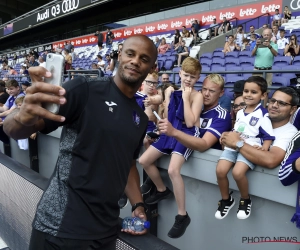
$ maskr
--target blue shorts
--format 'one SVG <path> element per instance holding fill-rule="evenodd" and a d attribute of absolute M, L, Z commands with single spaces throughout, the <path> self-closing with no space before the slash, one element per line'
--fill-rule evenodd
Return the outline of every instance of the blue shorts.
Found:
<path fill-rule="evenodd" d="M 242 162 L 249 166 L 250 169 L 252 170 L 257 166 L 251 162 L 244 157 L 241 153 L 235 151 L 227 150 L 225 149 L 222 153 L 222 154 L 219 160 L 226 160 L 230 162 L 235 163 L 239 161 L 240 162 Z"/>
<path fill-rule="evenodd" d="M 193 151 L 193 150 L 186 147 L 179 142 L 175 139 L 167 136 L 163 134 L 161 135 L 160 135 L 159 139 L 150 146 L 152 146 L 162 153 L 165 154 L 169 155 L 175 153 L 183 156 L 186 161 Z M 184 124 L 181 129 L 181 131 L 187 134 L 191 135 L 195 137 L 199 137 L 200 136 L 200 132 L 198 127 L 187 128 Z"/>
<path fill-rule="evenodd" d="M 146 134 L 148 132 L 152 132 L 157 129 L 156 124 L 152 121 L 148 121 L 148 124 Z"/>

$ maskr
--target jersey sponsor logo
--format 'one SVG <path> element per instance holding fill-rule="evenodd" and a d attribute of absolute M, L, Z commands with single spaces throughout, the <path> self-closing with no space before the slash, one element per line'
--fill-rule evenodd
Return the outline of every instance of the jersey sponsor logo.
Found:
<path fill-rule="evenodd" d="M 205 118 L 205 120 L 204 118 L 201 124 L 201 128 L 206 128 L 208 124 L 209 120 L 210 119 Z"/>
<path fill-rule="evenodd" d="M 251 126 L 255 126 L 257 123 L 259 119 L 260 118 L 257 118 L 253 116 L 252 116 L 249 122 L 249 123 Z"/>
<path fill-rule="evenodd" d="M 139 126 L 140 122 L 140 115 L 135 111 L 133 111 L 133 121 L 136 126 Z"/>
<path fill-rule="evenodd" d="M 112 106 L 117 106 L 117 104 L 111 101 L 112 102 L 105 101 L 107 102 L 105 102 L 107 106 L 111 107 Z"/>

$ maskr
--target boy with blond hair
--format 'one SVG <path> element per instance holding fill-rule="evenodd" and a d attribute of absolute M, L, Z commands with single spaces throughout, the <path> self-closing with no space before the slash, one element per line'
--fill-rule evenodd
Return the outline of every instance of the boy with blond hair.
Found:
<path fill-rule="evenodd" d="M 171 158 L 168 171 L 172 183 L 178 209 L 178 214 L 175 218 L 175 223 L 167 235 L 172 238 L 178 238 L 182 236 L 190 223 L 190 218 L 187 213 L 185 206 L 185 190 L 183 180 L 180 171 L 183 164 L 191 154 L 194 151 L 184 146 L 174 138 L 161 134 L 159 140 L 153 143 L 144 153 L 140 158 L 139 162 L 153 182 L 156 187 L 155 193 L 144 201 L 148 204 L 153 204 L 157 203 L 161 200 L 172 197 L 172 193 L 164 184 L 157 168 L 154 164 L 156 160 L 165 154 L 171 154 Z M 201 70 L 201 66 L 198 60 L 190 57 L 184 60 L 181 71 L 179 72 L 181 79 L 181 88 L 175 91 L 173 87 L 169 87 L 165 92 L 166 107 L 164 117 L 170 121 L 174 127 L 183 132 L 199 138 L 199 128 L 195 125 L 199 124 L 199 119 L 203 103 L 203 99 L 202 94 L 193 88 L 200 76 Z"/>

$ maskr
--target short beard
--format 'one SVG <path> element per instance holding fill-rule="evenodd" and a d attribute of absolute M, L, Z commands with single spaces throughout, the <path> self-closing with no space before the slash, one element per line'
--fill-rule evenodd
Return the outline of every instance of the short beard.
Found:
<path fill-rule="evenodd" d="M 143 80 L 146 77 L 141 77 L 137 79 L 133 79 L 130 77 L 125 76 L 124 71 L 124 70 L 119 68 L 118 70 L 120 70 L 120 78 L 125 82 L 123 83 L 132 88 L 136 88 L 138 86 L 142 84 Z"/>

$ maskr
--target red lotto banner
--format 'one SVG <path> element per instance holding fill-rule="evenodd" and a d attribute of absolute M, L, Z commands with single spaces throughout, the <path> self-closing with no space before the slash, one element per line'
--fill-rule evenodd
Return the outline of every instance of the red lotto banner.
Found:
<path fill-rule="evenodd" d="M 232 7 L 224 9 L 211 11 L 165 20 L 144 24 L 137 26 L 126 27 L 114 30 L 113 31 L 116 40 L 125 39 L 129 36 L 136 34 L 140 34 L 149 35 L 158 33 L 162 32 L 166 33 L 174 30 L 175 29 L 182 29 L 182 26 L 186 26 L 189 29 L 192 24 L 193 20 L 199 20 L 200 26 L 210 25 L 213 21 L 214 18 L 216 18 L 219 24 L 223 19 L 223 17 L 230 19 L 235 17 L 239 20 L 249 19 L 257 17 L 263 14 L 270 13 L 272 16 L 275 12 L 275 9 L 280 9 L 280 14 L 282 11 L 282 0 L 274 0 L 265 2 L 255 3 L 247 5 Z M 97 37 L 93 35 L 89 35 L 85 36 L 72 39 L 60 41 L 53 44 L 53 48 L 59 47 L 63 48 L 66 41 L 70 41 L 75 47 L 89 45 L 97 43 Z M 104 37 L 106 36 L 106 32 L 104 32 Z"/>

